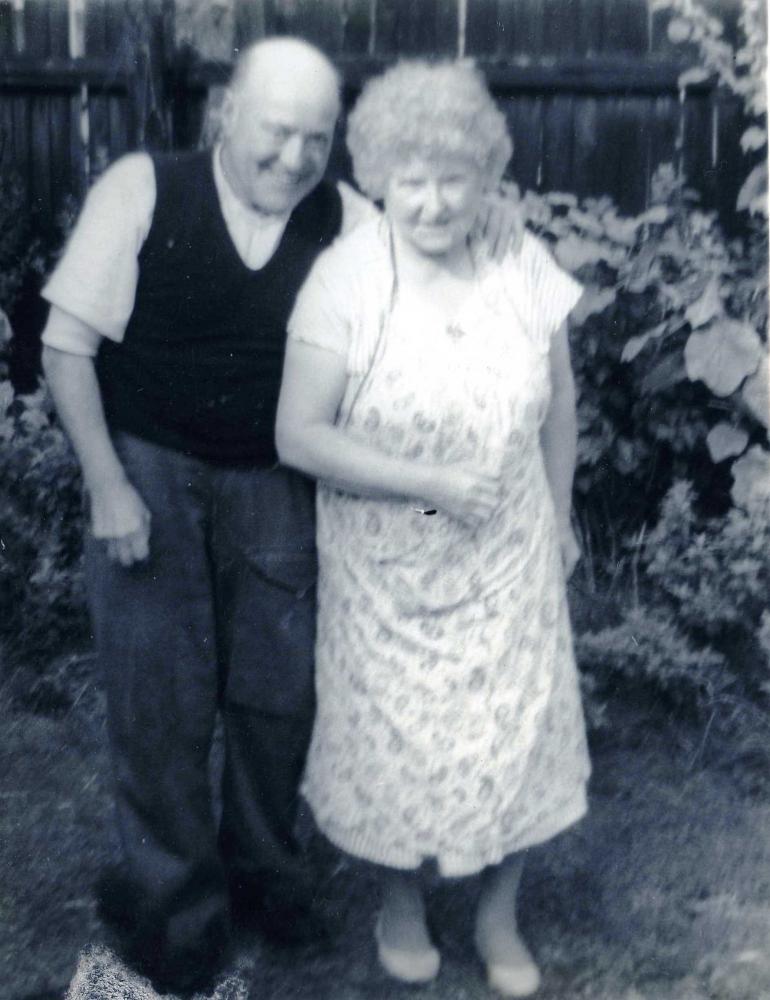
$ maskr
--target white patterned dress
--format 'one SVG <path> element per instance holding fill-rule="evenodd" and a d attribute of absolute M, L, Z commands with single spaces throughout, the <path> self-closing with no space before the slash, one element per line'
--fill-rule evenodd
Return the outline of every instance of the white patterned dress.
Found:
<path fill-rule="evenodd" d="M 354 856 L 408 870 L 433 857 L 444 875 L 466 875 L 503 859 L 507 854 L 550 838 L 584 815 L 589 764 L 554 513 L 538 436 L 550 399 L 549 340 L 579 298 L 580 288 L 529 234 L 519 255 L 496 265 L 477 252 L 474 288 L 450 325 L 443 325 L 396 290 L 385 221 L 361 227 L 320 257 L 297 301 L 289 336 L 345 355 L 350 378 L 338 420 L 356 437 L 387 453 L 433 463 L 469 462 L 502 474 L 505 499 L 488 524 L 474 531 L 444 513 L 422 515 L 414 502 L 369 500 L 318 485 L 319 612 L 316 657 L 317 716 L 303 787 L 318 824 L 331 841 Z"/>

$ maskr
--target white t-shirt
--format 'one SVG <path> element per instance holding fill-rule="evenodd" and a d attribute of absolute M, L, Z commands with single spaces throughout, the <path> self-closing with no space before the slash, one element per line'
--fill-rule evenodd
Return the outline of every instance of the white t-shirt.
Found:
<path fill-rule="evenodd" d="M 103 174 L 90 190 L 61 260 L 43 289 L 42 296 L 61 311 L 45 328 L 42 339 L 44 344 L 72 354 L 95 356 L 102 336 L 121 342 L 133 310 L 138 279 L 138 256 L 150 230 L 156 202 L 156 184 L 152 160 L 147 153 L 133 153 L 122 157 Z M 238 199 L 223 176 L 219 157 L 220 147 L 216 147 L 213 156 L 214 178 L 221 209 L 229 234 L 243 263 L 252 270 L 259 270 L 270 260 L 281 238 L 290 213 L 280 216 L 261 214 Z M 374 206 L 345 183 L 339 182 L 338 187 L 342 200 L 342 234 L 378 215 Z"/>

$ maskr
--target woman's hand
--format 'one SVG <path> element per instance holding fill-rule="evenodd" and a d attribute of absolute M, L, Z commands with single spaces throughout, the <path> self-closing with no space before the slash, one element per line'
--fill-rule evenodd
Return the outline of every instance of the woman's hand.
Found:
<path fill-rule="evenodd" d="M 560 521 L 558 531 L 560 548 L 565 577 L 566 580 L 570 577 L 581 555 L 581 550 L 570 521 L 567 519 Z"/>
<path fill-rule="evenodd" d="M 436 467 L 434 481 L 430 496 L 432 503 L 441 510 L 472 528 L 480 527 L 488 521 L 501 502 L 501 485 L 500 478 L 462 464 Z"/>

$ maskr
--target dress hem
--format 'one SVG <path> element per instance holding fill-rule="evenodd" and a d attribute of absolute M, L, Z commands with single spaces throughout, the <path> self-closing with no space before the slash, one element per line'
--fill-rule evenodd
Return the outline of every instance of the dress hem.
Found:
<path fill-rule="evenodd" d="M 391 845 L 385 846 L 369 836 L 354 833 L 336 824 L 320 821 L 316 815 L 312 802 L 303 790 L 304 795 L 314 815 L 318 828 L 333 845 L 352 856 L 372 863 L 399 870 L 417 870 L 425 861 L 435 859 L 441 875 L 449 878 L 470 876 L 478 873 L 488 866 L 498 864 L 510 855 L 548 841 L 582 819 L 587 812 L 588 807 L 585 784 L 575 795 L 565 803 L 558 813 L 527 832 L 524 836 L 515 837 L 508 841 L 503 841 L 497 850 L 482 854 L 467 855 L 440 853 L 394 852 Z"/>

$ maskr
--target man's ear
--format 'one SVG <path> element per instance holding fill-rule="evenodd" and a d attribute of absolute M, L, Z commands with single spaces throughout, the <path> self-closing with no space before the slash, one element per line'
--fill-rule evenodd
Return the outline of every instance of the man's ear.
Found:
<path fill-rule="evenodd" d="M 232 90 L 228 88 L 225 92 L 220 108 L 219 118 L 220 120 L 221 133 L 225 136 L 229 135 L 233 130 L 238 113 L 237 102 Z"/>

